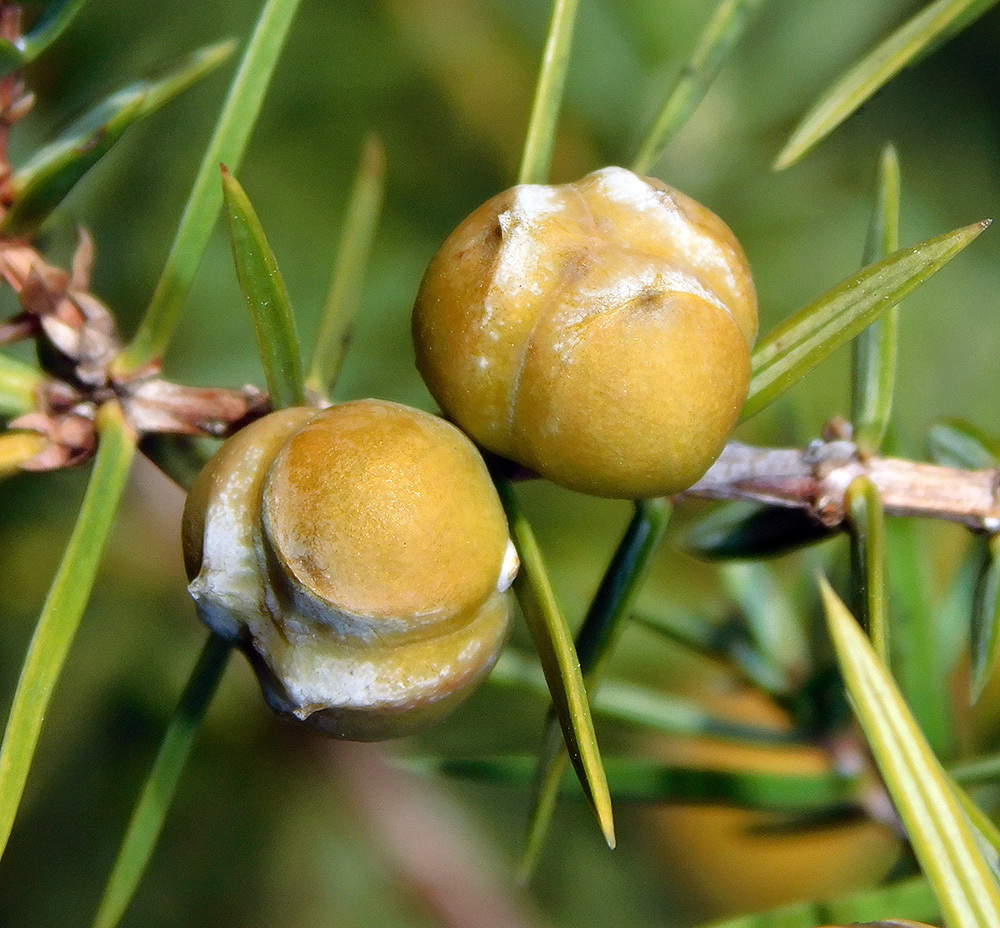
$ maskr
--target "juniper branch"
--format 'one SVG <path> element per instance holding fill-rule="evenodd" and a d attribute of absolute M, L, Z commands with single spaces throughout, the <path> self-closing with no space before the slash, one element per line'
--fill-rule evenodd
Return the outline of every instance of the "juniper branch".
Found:
<path fill-rule="evenodd" d="M 847 512 L 846 491 L 853 480 L 864 475 L 877 487 L 887 514 L 943 519 L 993 533 L 1000 530 L 1000 473 L 997 469 L 964 470 L 891 457 L 863 456 L 852 440 L 815 440 L 802 449 L 763 448 L 731 441 L 704 477 L 680 496 L 728 500 L 744 500 L 805 509 L 825 525 L 832 527 L 842 524 Z"/>

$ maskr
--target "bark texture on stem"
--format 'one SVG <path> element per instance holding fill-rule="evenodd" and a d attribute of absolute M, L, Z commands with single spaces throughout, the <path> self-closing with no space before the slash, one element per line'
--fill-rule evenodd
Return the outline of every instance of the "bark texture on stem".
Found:
<path fill-rule="evenodd" d="M 975 530 L 1000 531 L 1000 484 L 997 470 L 962 470 L 890 457 L 864 457 L 852 441 L 836 439 L 828 441 L 816 440 L 802 449 L 772 449 L 731 442 L 705 476 L 681 496 L 729 500 L 739 499 L 805 509 L 830 528 L 842 524 L 846 514 L 846 491 L 853 479 L 866 475 L 878 489 L 887 514 L 936 518 L 962 523 Z"/>

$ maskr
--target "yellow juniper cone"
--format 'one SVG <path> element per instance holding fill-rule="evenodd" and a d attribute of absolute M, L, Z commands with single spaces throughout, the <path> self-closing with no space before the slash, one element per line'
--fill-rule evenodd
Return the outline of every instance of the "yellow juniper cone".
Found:
<path fill-rule="evenodd" d="M 309 722 L 335 736 L 355 740 L 379 740 L 411 733 L 446 715 L 469 693 L 493 665 L 507 636 L 512 606 L 509 590 L 517 565 L 505 517 L 485 466 L 475 447 L 458 429 L 437 417 L 393 403 L 365 399 L 321 410 L 298 408 L 275 412 L 240 431 L 211 459 L 189 494 L 183 525 L 185 560 L 199 614 L 211 629 L 242 646 L 254 667 L 268 702 L 278 711 Z"/>
<path fill-rule="evenodd" d="M 746 258 L 734 235 L 718 216 L 664 183 L 612 166 L 562 186 L 521 185 L 501 193 L 472 213 L 446 240 L 430 264 L 416 300 L 413 325 L 418 366 L 429 388 L 448 416 L 485 447 L 567 487 L 601 496 L 635 498 L 676 493 L 697 481 L 718 456 L 738 418 L 748 390 L 751 347 L 757 331 L 756 297 Z"/>

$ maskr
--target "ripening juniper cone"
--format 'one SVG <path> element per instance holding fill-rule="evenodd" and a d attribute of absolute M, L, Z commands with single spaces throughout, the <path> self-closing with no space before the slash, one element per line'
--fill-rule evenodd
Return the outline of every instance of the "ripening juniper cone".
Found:
<path fill-rule="evenodd" d="M 518 566 L 503 510 L 479 451 L 457 428 L 437 417 L 393 403 L 363 399 L 323 409 L 297 408 L 275 412 L 249 425 L 228 440 L 203 469 L 189 495 L 182 523 L 185 561 L 199 615 L 213 631 L 239 645 L 248 656 L 271 708 L 347 740 L 376 740 L 412 733 L 445 716 L 471 692 L 493 665 L 505 641 L 512 612 L 510 585 Z"/>
<path fill-rule="evenodd" d="M 413 322 L 418 368 L 445 413 L 483 446 L 569 488 L 601 496 L 634 498 L 673 494 L 695 483 L 718 456 L 737 421 L 748 390 L 751 347 L 757 331 L 756 296 L 744 252 L 730 229 L 708 209 L 662 182 L 609 166 L 564 186 L 519 185 L 491 198 L 459 225 L 432 259 L 417 296 Z"/>

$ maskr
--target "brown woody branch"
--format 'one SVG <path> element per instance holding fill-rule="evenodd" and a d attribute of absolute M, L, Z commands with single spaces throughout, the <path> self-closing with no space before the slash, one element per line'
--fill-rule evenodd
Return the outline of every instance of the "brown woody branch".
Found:
<path fill-rule="evenodd" d="M 1000 532 L 1000 481 L 997 470 L 962 470 L 889 457 L 864 457 L 850 439 L 816 440 L 803 449 L 771 449 L 730 442 L 718 460 L 700 481 L 681 495 L 724 500 L 744 500 L 805 509 L 824 524 L 833 527 L 842 523 L 846 515 L 846 491 L 852 480 L 866 475 L 879 491 L 887 514 L 936 518 L 962 523 L 973 529 Z"/>

